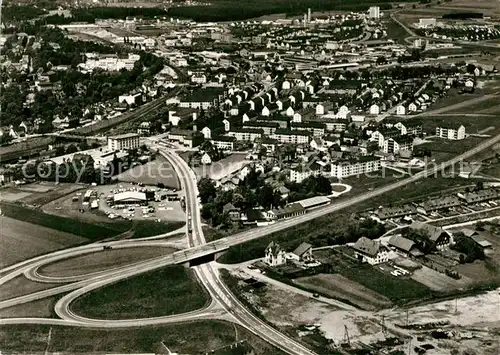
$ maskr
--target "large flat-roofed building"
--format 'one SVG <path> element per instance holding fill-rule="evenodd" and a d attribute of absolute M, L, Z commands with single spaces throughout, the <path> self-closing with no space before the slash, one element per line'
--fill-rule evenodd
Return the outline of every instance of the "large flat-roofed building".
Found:
<path fill-rule="evenodd" d="M 135 149 L 139 148 L 140 144 L 140 138 L 139 134 L 134 133 L 125 134 L 121 135 L 108 137 L 108 149 L 112 151 L 128 150 Z"/>
<path fill-rule="evenodd" d="M 113 196 L 113 200 L 115 205 L 124 204 L 143 204 L 147 203 L 147 200 L 146 195 L 144 192 L 132 191 L 127 191 L 119 193 L 118 193 Z"/>

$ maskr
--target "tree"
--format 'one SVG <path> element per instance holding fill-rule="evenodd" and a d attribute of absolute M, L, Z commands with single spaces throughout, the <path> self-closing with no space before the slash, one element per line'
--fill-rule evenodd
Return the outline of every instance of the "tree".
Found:
<path fill-rule="evenodd" d="M 216 189 L 214 181 L 209 178 L 206 177 L 199 180 L 198 184 L 199 196 L 202 204 L 204 204 L 212 200 L 216 197 Z"/>

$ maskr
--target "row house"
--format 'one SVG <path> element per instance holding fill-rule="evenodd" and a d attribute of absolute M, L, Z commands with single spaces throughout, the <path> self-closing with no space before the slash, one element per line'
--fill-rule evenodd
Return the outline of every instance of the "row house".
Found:
<path fill-rule="evenodd" d="M 457 196 L 468 204 L 472 204 L 491 200 L 500 199 L 500 193 L 497 189 L 492 188 L 471 192 L 458 193 Z"/>
<path fill-rule="evenodd" d="M 447 196 L 449 197 L 431 199 L 420 203 L 417 206 L 417 212 L 426 215 L 439 210 L 443 209 L 447 209 L 455 207 L 462 205 L 460 201 L 456 196 Z"/>

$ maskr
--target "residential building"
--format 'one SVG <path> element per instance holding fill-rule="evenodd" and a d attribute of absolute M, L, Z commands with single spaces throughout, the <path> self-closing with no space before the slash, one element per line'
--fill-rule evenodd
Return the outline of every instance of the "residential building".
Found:
<path fill-rule="evenodd" d="M 279 142 L 282 143 L 305 144 L 308 144 L 310 137 L 310 133 L 307 131 L 292 130 L 282 129 L 277 129 L 274 134 L 269 137 L 275 139 Z"/>
<path fill-rule="evenodd" d="M 369 18 L 374 19 L 380 19 L 380 7 L 378 6 L 371 6 L 369 9 Z"/>
<path fill-rule="evenodd" d="M 282 265 L 286 263 L 286 254 L 279 244 L 273 241 L 266 247 L 265 252 L 265 263 L 270 266 L 277 266 Z"/>
<path fill-rule="evenodd" d="M 456 196 L 445 196 L 447 197 L 436 198 L 432 199 L 422 202 L 417 205 L 417 212 L 426 215 L 439 210 L 443 209 L 447 209 L 455 207 L 462 205 L 460 201 Z"/>
<path fill-rule="evenodd" d="M 394 248 L 398 251 L 408 256 L 418 257 L 424 255 L 418 248 L 415 243 L 415 242 L 400 235 L 392 236 L 388 242 L 388 245 Z"/>
<path fill-rule="evenodd" d="M 135 149 L 139 148 L 140 144 L 140 138 L 139 134 L 134 133 L 122 134 L 124 135 L 112 136 L 107 138 L 108 144 L 108 149 L 112 151 L 128 150 Z"/>
<path fill-rule="evenodd" d="M 360 237 L 357 241 L 352 247 L 354 250 L 354 256 L 362 262 L 366 262 L 372 265 L 374 265 L 386 262 L 389 260 L 389 250 L 384 246 L 379 243 L 381 242 L 371 240 L 365 237 Z"/>
<path fill-rule="evenodd" d="M 400 137 L 389 138 L 385 140 L 384 141 L 383 152 L 386 153 L 398 153 L 402 151 L 413 151 L 413 137 L 407 136 L 398 136 Z"/>
<path fill-rule="evenodd" d="M 229 136 L 234 137 L 238 141 L 248 141 L 252 142 L 256 139 L 262 137 L 263 133 L 264 133 L 262 129 L 244 128 L 239 129 L 233 128 L 232 127 L 228 133 Z"/>
<path fill-rule="evenodd" d="M 500 191 L 494 188 L 489 188 L 491 189 L 486 189 L 477 191 L 458 193 L 457 196 L 468 204 L 472 204 L 491 200 L 500 199 Z"/>
<path fill-rule="evenodd" d="M 428 236 L 433 245 L 433 249 L 442 250 L 448 247 L 451 241 L 451 237 L 449 233 L 445 230 L 440 227 L 438 227 L 421 222 L 415 220 L 409 227 L 410 229 L 424 233 Z"/>
<path fill-rule="evenodd" d="M 436 130 L 436 135 L 437 137 L 446 139 L 451 140 L 460 140 L 465 139 L 465 128 L 462 124 L 458 127 L 437 127 Z"/>
<path fill-rule="evenodd" d="M 234 141 L 237 140 L 233 137 L 223 136 L 216 136 L 211 139 L 211 142 L 213 146 L 220 150 L 225 150 L 230 151 L 234 150 Z"/>
<path fill-rule="evenodd" d="M 373 156 L 361 156 L 356 159 L 352 159 L 340 160 L 331 163 L 331 176 L 340 179 L 352 176 L 358 175 L 365 174 L 377 171 L 381 169 L 381 159 Z"/>

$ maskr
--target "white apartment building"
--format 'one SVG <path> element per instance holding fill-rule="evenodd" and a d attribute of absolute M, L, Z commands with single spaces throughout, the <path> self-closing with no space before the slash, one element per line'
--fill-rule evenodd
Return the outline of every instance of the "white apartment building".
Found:
<path fill-rule="evenodd" d="M 389 138 L 385 140 L 384 139 L 383 152 L 386 153 L 397 153 L 401 151 L 413 151 L 413 138 L 408 136 L 401 136 L 399 137 Z"/>
<path fill-rule="evenodd" d="M 331 163 L 331 176 L 340 179 L 345 178 L 351 176 L 359 175 L 372 172 L 377 171 L 381 169 L 381 163 L 380 159 L 372 156 L 365 157 L 360 157 L 356 160 L 348 161 L 350 160 L 339 161 Z"/>
<path fill-rule="evenodd" d="M 380 17 L 380 7 L 378 6 L 373 6 L 369 8 L 369 18 L 375 19 L 379 19 Z"/>
<path fill-rule="evenodd" d="M 134 65 L 141 57 L 137 54 L 130 53 L 127 58 L 118 58 L 118 56 L 113 54 L 106 54 L 86 53 L 85 55 L 86 59 L 85 63 L 78 64 L 78 67 L 83 70 L 89 71 L 93 71 L 95 69 L 101 69 L 109 71 L 119 71 L 123 69 L 129 70 L 133 69 Z"/>
<path fill-rule="evenodd" d="M 270 136 L 271 139 L 274 139 L 281 143 L 306 144 L 309 144 L 310 133 L 306 131 L 302 131 L 280 130 L 276 130 L 273 135 Z"/>
<path fill-rule="evenodd" d="M 259 129 L 258 129 L 242 128 L 244 129 L 239 129 L 229 130 L 228 135 L 235 138 L 236 140 L 241 141 L 248 141 L 252 142 L 257 138 L 261 138 L 263 131 Z"/>
<path fill-rule="evenodd" d="M 461 124 L 458 128 L 442 127 L 437 127 L 436 130 L 436 135 L 437 137 L 446 139 L 451 140 L 460 140 L 465 139 L 465 127 Z"/>
<path fill-rule="evenodd" d="M 112 136 L 107 138 L 108 142 L 108 149 L 112 151 L 117 151 L 135 149 L 139 148 L 140 144 L 140 138 L 139 134 L 134 133 L 125 134 L 116 136 Z"/>

